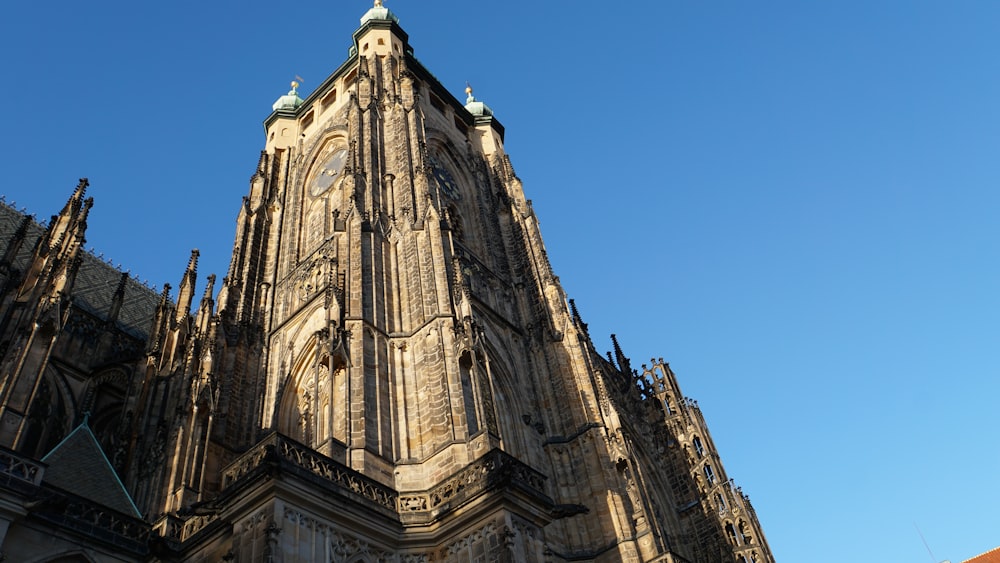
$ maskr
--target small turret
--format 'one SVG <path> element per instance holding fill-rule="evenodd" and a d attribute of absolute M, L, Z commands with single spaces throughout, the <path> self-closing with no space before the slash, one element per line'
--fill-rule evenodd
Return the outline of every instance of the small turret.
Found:
<path fill-rule="evenodd" d="M 504 128 L 494 116 L 491 108 L 474 97 L 472 87 L 467 82 L 465 91 L 467 96 L 464 108 L 473 116 L 475 125 L 478 132 L 478 141 L 485 155 L 503 154 L 503 146 Z"/>
<path fill-rule="evenodd" d="M 303 104 L 303 100 L 299 95 L 297 90 L 299 83 L 295 81 L 291 81 L 291 88 L 287 94 L 280 97 L 276 100 L 272 106 L 272 111 L 293 111 Z"/>
<path fill-rule="evenodd" d="M 470 113 L 477 117 L 491 117 L 493 114 L 492 110 L 484 103 L 480 101 L 477 101 L 473 94 L 472 86 L 467 83 L 466 91 L 467 97 L 465 107 Z"/>
<path fill-rule="evenodd" d="M 362 16 L 360 23 L 363 27 L 368 22 L 374 20 L 391 21 L 398 24 L 399 22 L 398 18 L 388 9 L 383 6 L 382 0 L 374 0 L 374 6 Z"/>

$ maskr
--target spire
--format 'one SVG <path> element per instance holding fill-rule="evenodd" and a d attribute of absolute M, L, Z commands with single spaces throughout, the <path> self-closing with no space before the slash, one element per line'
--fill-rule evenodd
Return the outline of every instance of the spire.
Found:
<path fill-rule="evenodd" d="M 583 334 L 589 338 L 588 325 L 583 322 L 582 318 L 579 313 L 574 300 L 569 298 L 569 303 L 573 320 L 576 325 L 581 331 Z"/>
<path fill-rule="evenodd" d="M 28 228 L 33 221 L 30 215 L 24 215 L 19 226 L 10 240 L 3 256 L 0 260 L 0 274 L 8 274 L 13 266 L 26 237 Z"/>
<path fill-rule="evenodd" d="M 197 263 L 200 252 L 196 249 L 192 249 L 190 260 L 179 287 L 176 319 L 179 323 L 186 318 L 190 311 L 191 303 L 192 303 L 197 275 Z"/>
<path fill-rule="evenodd" d="M 89 185 L 89 180 L 86 178 L 80 178 L 78 185 L 64 207 L 64 211 L 68 209 L 78 210 L 85 196 L 86 190 Z"/>
<path fill-rule="evenodd" d="M 124 301 L 126 286 L 129 276 L 129 272 L 123 272 L 120 277 L 118 285 L 112 299 L 107 319 L 105 323 L 107 327 L 113 327 L 116 325 L 121 308 Z"/>
<path fill-rule="evenodd" d="M 46 241 L 36 252 L 36 264 L 31 268 L 34 273 L 29 276 L 30 284 L 26 285 L 40 289 L 51 285 L 53 293 L 68 296 L 72 289 L 75 278 L 82 260 L 80 252 L 86 242 L 85 238 L 88 214 L 94 203 L 93 198 L 85 198 L 85 191 L 89 184 L 86 178 L 81 180 L 59 215 L 54 217 L 45 236 Z"/>
<path fill-rule="evenodd" d="M 214 302 L 212 297 L 214 290 L 214 286 L 216 279 L 216 274 L 210 274 L 207 278 L 207 282 L 203 296 L 200 304 L 197 316 L 197 324 L 198 330 L 202 333 L 207 332 L 210 321 L 214 313 Z"/>
<path fill-rule="evenodd" d="M 624 354 L 618 342 L 616 335 L 612 333 L 611 337 L 614 349 L 615 357 L 619 370 L 626 375 L 632 375 L 632 370 L 629 359 Z"/>
<path fill-rule="evenodd" d="M 55 246 L 61 246 L 68 238 L 75 235 L 79 237 L 80 244 L 83 244 L 83 236 L 86 226 L 86 218 L 93 203 L 93 198 L 84 199 L 89 182 L 86 178 L 82 178 L 60 213 L 53 217 L 49 227 L 48 238 L 50 248 L 55 249 Z"/>
<path fill-rule="evenodd" d="M 303 103 L 303 99 L 298 94 L 297 89 L 300 84 L 296 81 L 291 81 L 291 88 L 287 94 L 280 97 L 272 104 L 272 111 L 294 111 Z"/>
<path fill-rule="evenodd" d="M 160 351 L 161 347 L 163 335 L 167 327 L 171 305 L 169 297 L 171 286 L 169 283 L 165 283 L 163 287 L 150 331 L 150 334 L 147 345 L 147 352 L 151 353 Z"/>

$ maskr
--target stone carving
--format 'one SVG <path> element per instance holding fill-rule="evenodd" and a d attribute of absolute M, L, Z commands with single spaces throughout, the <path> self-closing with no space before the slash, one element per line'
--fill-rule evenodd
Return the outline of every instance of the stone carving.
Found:
<path fill-rule="evenodd" d="M 0 474 L 9 479 L 11 478 L 32 485 L 38 485 L 41 479 L 42 473 L 42 466 L 34 462 L 27 458 L 6 450 L 0 450 Z"/>
<path fill-rule="evenodd" d="M 339 488 L 348 491 L 393 512 L 409 515 L 406 520 L 412 521 L 415 514 L 429 520 L 442 505 L 452 503 L 456 505 L 484 491 L 516 483 L 534 490 L 544 499 L 545 476 L 499 450 L 493 450 L 431 489 L 423 492 L 412 492 L 401 495 L 391 488 L 380 484 L 341 464 L 306 447 L 291 441 L 275 433 L 243 455 L 223 471 L 223 486 L 228 487 L 238 480 L 256 471 L 275 471 L 285 464 L 306 470 Z"/>
<path fill-rule="evenodd" d="M 325 545 L 331 563 L 336 563 L 350 561 L 394 562 L 403 560 L 394 553 L 376 547 L 363 540 L 336 528 L 332 525 L 290 508 L 285 508 L 283 516 L 284 520 L 293 526 L 307 529 L 315 533 Z M 427 561 L 425 556 L 410 555 L 404 561 Z"/>
<path fill-rule="evenodd" d="M 372 480 L 351 469 L 304 446 L 292 442 L 275 433 L 267 439 L 253 448 L 223 471 L 223 483 L 225 487 L 251 472 L 269 466 L 273 468 L 279 467 L 282 462 L 304 469 L 343 489 L 350 491 L 385 508 L 396 510 L 396 492 L 391 489 Z"/>

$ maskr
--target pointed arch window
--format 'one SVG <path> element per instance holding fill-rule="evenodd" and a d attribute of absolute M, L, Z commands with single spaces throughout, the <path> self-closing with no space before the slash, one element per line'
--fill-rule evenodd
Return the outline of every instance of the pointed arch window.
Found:
<path fill-rule="evenodd" d="M 748 545 L 752 543 L 753 539 L 750 529 L 747 523 L 741 520 L 738 527 L 740 537 L 743 543 Z"/>
<path fill-rule="evenodd" d="M 734 545 L 738 545 L 738 542 L 736 533 L 735 528 L 731 522 L 725 523 L 725 529 L 728 540 L 729 539 L 730 543 Z"/>
<path fill-rule="evenodd" d="M 460 373 L 466 417 L 467 429 L 470 436 L 476 434 L 479 429 L 479 424 L 476 407 L 475 394 L 473 384 L 474 372 L 473 361 L 470 353 L 467 351 L 462 354 L 459 363 L 460 369 Z"/>
<path fill-rule="evenodd" d="M 695 436 L 692 441 L 692 443 L 699 458 L 704 457 L 705 451 L 702 442 L 699 437 Z"/>
<path fill-rule="evenodd" d="M 707 480 L 710 485 L 715 485 L 715 478 L 714 471 L 710 464 L 706 464 L 703 469 L 703 471 Z"/>

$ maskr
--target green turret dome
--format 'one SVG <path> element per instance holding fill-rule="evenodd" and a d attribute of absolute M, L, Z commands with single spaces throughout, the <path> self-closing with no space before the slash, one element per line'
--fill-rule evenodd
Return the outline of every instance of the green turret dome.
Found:
<path fill-rule="evenodd" d="M 293 81 L 291 84 L 291 90 L 285 95 L 278 98 L 272 106 L 273 111 L 286 110 L 295 110 L 303 103 L 303 99 L 299 96 L 297 91 L 298 83 Z"/>
<path fill-rule="evenodd" d="M 382 0 L 375 0 L 374 7 L 369 10 L 360 20 L 361 26 L 365 25 L 368 21 L 375 20 L 391 21 L 398 24 L 399 22 L 398 18 L 389 10 L 382 6 Z"/>

